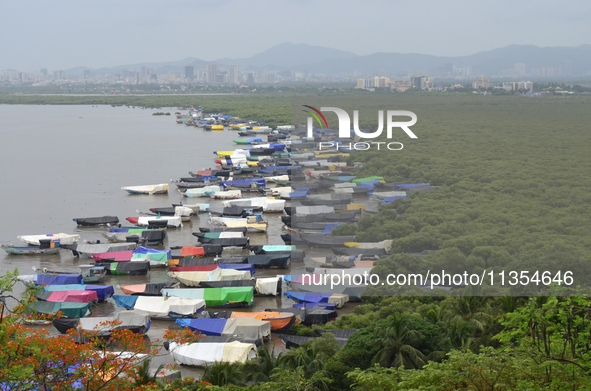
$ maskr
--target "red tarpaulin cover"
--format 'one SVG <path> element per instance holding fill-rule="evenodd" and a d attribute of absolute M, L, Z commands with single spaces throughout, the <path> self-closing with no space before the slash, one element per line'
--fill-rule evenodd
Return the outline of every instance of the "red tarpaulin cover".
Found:
<path fill-rule="evenodd" d="M 133 255 L 133 250 L 128 250 L 126 251 L 111 252 L 99 253 L 93 254 L 93 259 L 97 262 L 108 259 L 113 260 L 117 262 L 126 261 L 130 261 Z"/>

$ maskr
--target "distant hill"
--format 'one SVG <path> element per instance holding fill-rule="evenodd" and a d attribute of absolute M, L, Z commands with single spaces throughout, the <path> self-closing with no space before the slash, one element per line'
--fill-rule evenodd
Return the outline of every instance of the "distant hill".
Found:
<path fill-rule="evenodd" d="M 583 45 L 575 47 L 540 47 L 532 45 L 514 45 L 477 53 L 467 56 L 453 57 L 437 56 L 413 53 L 406 54 L 396 53 L 377 53 L 361 56 L 351 52 L 305 44 L 284 43 L 247 58 L 224 58 L 210 62 L 191 57 L 177 61 L 131 64 L 91 70 L 91 74 L 108 74 L 119 73 L 127 69 L 139 72 L 142 67 L 151 68 L 158 74 L 164 74 L 173 71 L 183 71 L 186 65 L 195 66 L 195 71 L 206 68 L 208 63 L 216 63 L 222 68 L 236 65 L 245 70 L 286 70 L 313 73 L 324 73 L 329 75 L 350 74 L 356 71 L 366 74 L 370 71 L 377 73 L 383 70 L 389 73 L 404 70 L 426 70 L 432 75 L 438 75 L 438 69 L 448 62 L 459 68 L 470 66 L 473 74 L 494 75 L 505 69 L 513 69 L 516 63 L 526 63 L 526 73 L 532 68 L 563 68 L 565 60 L 570 63 L 570 72 L 572 76 L 582 75 L 591 71 L 591 45 Z M 78 67 L 66 71 L 69 75 L 81 74 L 86 67 Z"/>
<path fill-rule="evenodd" d="M 283 43 L 251 57 L 239 59 L 229 59 L 227 58 L 216 60 L 216 63 L 229 66 L 234 65 L 247 69 L 290 69 L 314 62 L 330 60 L 336 61 L 345 60 L 358 57 L 355 53 L 317 46 L 313 46 L 306 44 Z"/>

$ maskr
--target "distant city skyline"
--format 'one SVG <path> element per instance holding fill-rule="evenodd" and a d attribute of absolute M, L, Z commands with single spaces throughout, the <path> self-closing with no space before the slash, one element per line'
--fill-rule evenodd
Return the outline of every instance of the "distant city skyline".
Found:
<path fill-rule="evenodd" d="M 3 22 L 0 27 L 0 70 L 15 69 L 27 72 L 37 72 L 41 69 L 60 70 L 83 66 L 97 68 L 126 64 L 180 60 L 187 57 L 195 57 L 207 62 L 223 58 L 247 58 L 283 42 L 304 43 L 347 51 L 360 55 L 376 53 L 417 53 L 442 56 L 463 56 L 515 44 L 530 44 L 540 46 L 575 46 L 591 43 L 591 3 L 584 1 L 559 2 L 528 0 L 517 2 L 506 0 L 491 2 L 473 2 L 468 0 L 411 2 L 378 0 L 360 1 L 324 1 L 262 0 L 255 3 L 236 0 L 222 2 L 210 0 L 196 2 L 179 0 L 163 1 L 154 0 L 117 2 L 112 0 L 91 3 L 69 0 L 39 1 L 5 0 L 3 4 Z"/>

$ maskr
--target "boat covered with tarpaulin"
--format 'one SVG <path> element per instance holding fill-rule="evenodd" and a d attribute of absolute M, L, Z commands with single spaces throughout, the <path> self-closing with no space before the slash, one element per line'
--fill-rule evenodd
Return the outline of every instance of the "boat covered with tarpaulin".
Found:
<path fill-rule="evenodd" d="M 252 318 L 238 318 L 234 319 L 228 318 L 200 318 L 196 319 L 178 319 L 175 323 L 184 328 L 188 328 L 193 331 L 199 332 L 203 335 L 210 336 L 215 336 L 236 337 L 240 341 L 258 344 L 265 338 L 269 338 L 271 334 L 271 327 L 270 322 Z"/>
<path fill-rule="evenodd" d="M 92 313 L 92 303 L 63 302 L 35 301 L 27 306 L 27 312 L 33 314 L 38 314 L 48 316 L 54 316 L 59 312 L 61 312 L 62 316 L 68 318 L 82 318 Z"/>
<path fill-rule="evenodd" d="M 184 266 L 173 266 L 169 267 L 169 272 L 206 272 L 213 271 L 217 268 L 225 269 L 229 269 L 243 271 L 249 271 L 253 276 L 255 271 L 254 265 L 247 263 L 239 263 L 235 264 L 227 263 L 219 263 L 217 264 L 204 265 Z"/>
<path fill-rule="evenodd" d="M 140 216 L 138 217 L 127 217 L 126 220 L 132 224 L 139 226 L 150 226 L 150 222 L 153 221 L 163 222 L 166 221 L 166 226 L 171 227 L 176 227 L 174 228 L 182 227 L 182 216 Z"/>
<path fill-rule="evenodd" d="M 132 296 L 114 295 L 113 297 L 117 306 L 141 311 L 145 312 L 155 318 L 168 318 L 193 317 L 205 309 L 205 300 L 177 298 L 179 297 Z"/>
<path fill-rule="evenodd" d="M 199 287 L 200 282 L 211 281 L 220 281 L 243 280 L 247 280 L 251 278 L 250 271 L 243 271 L 228 269 L 216 268 L 215 270 L 206 272 L 168 272 L 169 277 L 173 278 L 188 286 L 192 286 Z"/>
<path fill-rule="evenodd" d="M 117 216 L 103 216 L 99 217 L 78 218 L 72 219 L 80 226 L 89 226 L 110 225 L 115 225 L 119 223 L 119 220 Z"/>
<path fill-rule="evenodd" d="M 105 301 L 107 298 L 111 297 L 114 293 L 114 289 L 112 285 L 103 285 L 68 284 L 64 285 L 50 285 L 44 286 L 43 290 L 48 292 L 61 291 L 91 291 L 96 292 L 99 302 Z"/>
<path fill-rule="evenodd" d="M 207 307 L 234 306 L 239 306 L 246 307 L 252 305 L 254 301 L 254 291 L 253 287 L 225 287 L 221 288 L 198 288 L 176 289 L 162 289 L 162 296 L 176 297 L 180 297 L 188 299 L 201 299 L 205 301 Z"/>
<path fill-rule="evenodd" d="M 330 292 L 295 292 L 289 291 L 285 292 L 285 296 L 300 303 L 330 303 L 335 304 L 337 308 L 342 308 L 344 304 L 349 301 L 348 295 L 339 294 Z"/>
<path fill-rule="evenodd" d="M 51 302 L 66 302 L 85 303 L 89 303 L 93 301 L 98 301 L 98 297 L 96 292 L 92 291 L 83 291 L 74 290 L 70 291 L 54 291 L 50 292 L 46 291 L 40 291 L 35 294 L 35 297 L 40 300 Z"/>
<path fill-rule="evenodd" d="M 247 343 L 242 343 L 238 341 L 227 343 L 197 343 L 178 345 L 172 342 L 169 346 L 170 353 L 176 363 L 190 366 L 205 367 L 216 362 L 233 363 L 243 363 L 250 359 L 256 358 L 256 348 L 255 344 Z"/>
<path fill-rule="evenodd" d="M 231 200 L 223 201 L 224 207 L 234 206 L 249 207 L 261 207 L 264 212 L 282 212 L 285 206 L 286 200 L 278 200 L 273 198 L 261 197 L 254 197 L 252 198 L 248 198 L 235 200 Z"/>
<path fill-rule="evenodd" d="M 95 244 L 87 243 L 78 243 L 71 247 L 73 254 L 81 258 L 92 258 L 94 254 L 112 252 L 116 252 L 133 250 L 137 247 L 137 243 L 99 243 Z"/>
<path fill-rule="evenodd" d="M 17 239 L 31 246 L 40 246 L 40 240 L 49 240 L 60 243 L 60 245 L 70 245 L 78 242 L 81 237 L 77 234 L 56 233 L 58 234 L 33 235 L 22 235 L 17 237 Z"/>
<path fill-rule="evenodd" d="M 172 287 L 172 283 L 164 282 L 162 283 L 152 283 L 129 285 L 124 285 L 120 286 L 120 288 L 124 294 L 128 295 L 149 296 L 162 296 L 162 291 L 163 289 Z"/>
<path fill-rule="evenodd" d="M 52 322 L 54 326 L 62 335 L 73 329 L 85 335 L 77 337 L 80 340 L 86 340 L 93 336 L 105 338 L 109 337 L 114 331 L 129 330 L 137 334 L 146 334 L 150 328 L 150 315 L 140 311 L 120 311 L 116 316 L 110 317 L 92 317 L 77 319 L 54 319 Z"/>
<path fill-rule="evenodd" d="M 133 186 L 121 187 L 121 189 L 126 191 L 131 194 L 149 194 L 151 195 L 156 194 L 164 194 L 168 192 L 169 188 L 168 182 L 162 184 Z"/>

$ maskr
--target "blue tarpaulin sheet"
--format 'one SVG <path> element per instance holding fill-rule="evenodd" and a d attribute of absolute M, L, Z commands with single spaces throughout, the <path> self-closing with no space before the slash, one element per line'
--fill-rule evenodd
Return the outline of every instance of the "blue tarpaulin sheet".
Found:
<path fill-rule="evenodd" d="M 214 336 L 220 336 L 224 330 L 226 325 L 227 319 L 218 319 L 202 318 L 200 319 L 178 319 L 174 322 L 178 324 L 182 327 L 187 327 L 191 330 L 200 332 L 205 335 Z"/>
<path fill-rule="evenodd" d="M 255 183 L 259 186 L 264 187 L 266 186 L 266 182 L 264 178 L 254 178 L 250 179 L 244 179 L 240 180 L 228 181 L 219 182 L 219 185 L 224 187 L 225 189 L 228 185 L 241 186 L 247 186 L 254 182 Z"/>
<path fill-rule="evenodd" d="M 134 296 L 114 295 L 113 298 L 116 302 L 117 306 L 126 308 L 127 309 L 133 309 L 137 300 L 139 296 Z"/>
<path fill-rule="evenodd" d="M 367 181 L 359 183 L 358 186 L 366 187 L 371 191 L 375 190 L 374 189 L 374 185 L 378 183 L 382 183 L 380 182 L 382 181 L 376 180 L 372 181 Z"/>
<path fill-rule="evenodd" d="M 284 150 L 286 146 L 285 144 L 277 143 L 271 143 L 270 146 L 271 147 L 275 149 L 277 151 L 282 151 Z"/>
<path fill-rule="evenodd" d="M 329 234 L 331 233 L 333 229 L 342 224 L 344 224 L 339 222 L 340 223 L 327 223 L 323 231 L 323 234 Z"/>
<path fill-rule="evenodd" d="M 103 301 L 114 294 L 114 289 L 112 285 L 85 285 L 85 290 L 88 291 L 95 291 L 97 294 L 99 301 Z"/>
<path fill-rule="evenodd" d="M 289 298 L 299 302 L 310 303 L 328 303 L 328 300 L 332 294 L 332 293 L 305 292 L 285 292 L 285 295 Z"/>
<path fill-rule="evenodd" d="M 48 285 L 53 285 L 76 284 L 81 284 L 83 280 L 81 274 L 60 274 L 56 275 L 37 275 L 35 281 L 35 285 L 39 285 L 43 284 Z"/>
<path fill-rule="evenodd" d="M 297 199 L 306 198 L 309 193 L 309 191 L 295 191 L 289 193 L 289 197 L 292 199 Z"/>

